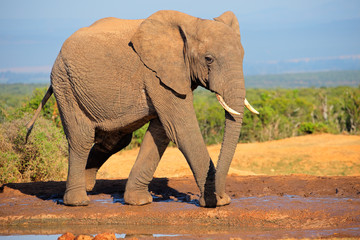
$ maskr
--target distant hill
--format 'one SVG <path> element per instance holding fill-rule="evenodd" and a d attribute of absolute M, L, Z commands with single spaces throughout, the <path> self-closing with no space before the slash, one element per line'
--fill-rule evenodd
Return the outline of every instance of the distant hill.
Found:
<path fill-rule="evenodd" d="M 351 86 L 356 87 L 360 86 L 360 71 L 330 71 L 326 72 L 312 72 L 304 73 L 282 74 L 267 75 L 245 76 L 245 84 L 246 88 L 295 88 L 318 87 L 326 87 L 347 86 Z"/>
<path fill-rule="evenodd" d="M 50 73 L 42 73 L 44 72 L 36 73 L 19 73 L 8 71 L 4 72 L 0 72 L 0 84 L 19 84 L 17 83 L 26 84 L 49 84 L 50 82 Z"/>
<path fill-rule="evenodd" d="M 301 73 L 261 75 L 247 76 L 245 78 L 245 84 L 247 88 L 293 88 L 316 87 L 324 87 L 347 86 L 354 86 L 356 87 L 360 85 L 360 69 L 355 71 L 336 71 L 314 72 Z M 7 71 L 9 72 L 0 72 L 0 84 L 39 84 L 50 85 L 50 73 L 16 73 Z"/>
<path fill-rule="evenodd" d="M 278 61 L 256 62 L 251 62 L 244 61 L 244 73 L 247 75 L 256 75 L 279 74 L 290 73 L 313 72 L 337 71 L 360 70 L 360 55 L 350 55 L 348 56 L 343 56 L 323 58 L 307 58 Z"/>

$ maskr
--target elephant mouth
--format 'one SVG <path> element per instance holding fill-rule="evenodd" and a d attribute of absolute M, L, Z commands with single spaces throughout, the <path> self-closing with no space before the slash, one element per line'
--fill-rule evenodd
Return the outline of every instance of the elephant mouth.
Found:
<path fill-rule="evenodd" d="M 221 106 L 227 111 L 232 114 L 237 115 L 241 115 L 241 114 L 228 106 L 225 102 L 222 96 L 221 95 L 216 93 L 216 96 Z M 244 104 L 248 110 L 255 114 L 259 114 L 259 112 L 254 108 L 251 105 L 247 100 L 245 97 L 244 102 Z"/>

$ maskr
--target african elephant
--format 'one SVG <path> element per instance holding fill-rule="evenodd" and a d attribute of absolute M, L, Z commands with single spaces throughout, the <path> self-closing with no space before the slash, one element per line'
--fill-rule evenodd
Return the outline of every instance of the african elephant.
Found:
<path fill-rule="evenodd" d="M 246 99 L 243 72 L 243 59 L 244 51 L 240 41 L 239 23 L 233 12 L 226 12 L 213 20 L 206 20 L 194 17 L 175 11 L 160 11 L 143 20 L 125 20 L 114 18 L 105 18 L 77 31 L 65 41 L 52 69 L 51 76 L 51 84 L 32 120 L 27 125 L 29 134 L 42 107 L 51 95 L 55 95 L 69 148 L 69 167 L 64 200 L 65 205 L 87 205 L 89 201 L 86 191 L 90 191 L 95 185 L 97 171 L 110 156 L 127 146 L 131 141 L 132 133 L 146 123 L 150 122 L 137 158 L 129 176 L 124 197 L 126 204 L 141 205 L 152 202 L 152 198 L 148 190 L 148 185 L 164 152 L 170 141 L 174 142 L 183 154 L 189 164 L 201 193 L 200 205 L 206 207 L 222 206 L 230 203 L 230 198 L 225 192 L 225 180 L 238 141 Z M 193 91 L 198 85 L 215 93 L 225 110 L 225 130 L 221 151 L 216 169 L 209 155 L 198 125 L 193 105 Z"/>

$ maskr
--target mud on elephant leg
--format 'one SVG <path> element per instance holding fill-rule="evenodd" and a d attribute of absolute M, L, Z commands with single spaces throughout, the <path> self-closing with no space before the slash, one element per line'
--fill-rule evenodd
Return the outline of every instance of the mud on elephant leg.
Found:
<path fill-rule="evenodd" d="M 147 204 L 152 202 L 152 197 L 148 190 L 148 186 L 153 177 L 154 174 L 161 157 L 170 141 L 167 137 L 162 125 L 158 119 L 153 119 L 150 123 L 149 127 L 146 133 L 141 146 L 139 154 L 129 176 L 124 196 L 124 199 L 127 204 L 134 205 L 142 205 Z"/>
<path fill-rule="evenodd" d="M 130 144 L 132 138 L 132 134 L 107 133 L 107 137 L 103 138 L 102 142 L 94 144 L 90 152 L 87 162 L 85 173 L 86 191 L 90 191 L 94 188 L 96 181 L 96 175 L 101 166 L 103 165 L 110 156 L 121 150 Z"/>

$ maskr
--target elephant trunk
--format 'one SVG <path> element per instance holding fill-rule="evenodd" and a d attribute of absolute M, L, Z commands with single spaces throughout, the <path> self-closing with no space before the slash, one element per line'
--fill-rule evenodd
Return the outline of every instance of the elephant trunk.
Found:
<path fill-rule="evenodd" d="M 228 105 L 238 113 L 241 115 L 235 114 L 230 111 L 225 111 L 225 122 L 224 135 L 221 149 L 218 161 L 216 170 L 215 183 L 215 190 L 217 197 L 218 205 L 222 205 L 230 202 L 230 198 L 225 194 L 225 183 L 227 174 L 229 170 L 232 159 L 234 155 L 240 133 L 241 128 L 244 109 L 245 93 L 244 82 L 244 78 L 232 80 L 231 89 L 228 89 L 223 92 L 223 96 L 226 103 Z"/>

